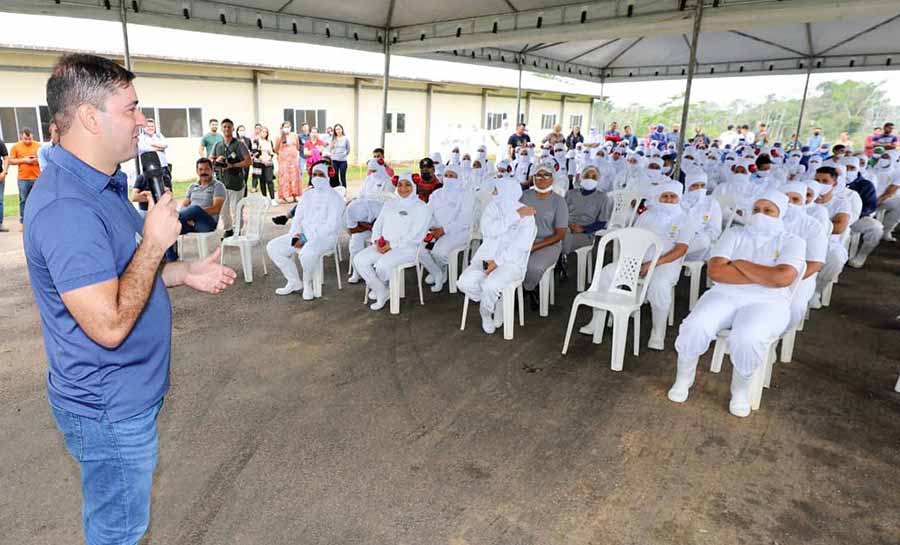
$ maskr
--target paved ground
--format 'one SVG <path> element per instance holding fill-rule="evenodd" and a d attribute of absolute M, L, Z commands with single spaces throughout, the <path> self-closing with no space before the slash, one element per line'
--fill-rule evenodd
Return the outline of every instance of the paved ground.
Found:
<path fill-rule="evenodd" d="M 273 272 L 249 285 L 241 283 L 217 299 L 175 288 L 173 387 L 160 417 L 161 455 L 154 492 L 150 544 L 507 545 L 584 544 L 900 544 L 900 394 L 892 392 L 900 367 L 897 315 L 900 311 L 900 244 L 882 246 L 863 271 L 847 270 L 837 287 L 832 308 L 816 312 L 799 338 L 793 363 L 776 366 L 772 388 L 764 393 L 762 410 L 743 421 L 727 414 L 729 367 L 719 376 L 702 369 L 688 403 L 677 407 L 664 397 L 674 375 L 674 351 L 627 356 L 623 373 L 609 370 L 609 345 L 594 346 L 579 335 L 565 358 L 559 354 L 575 282 L 562 283 L 549 319 L 529 312 L 513 343 L 482 335 L 474 313 L 465 332 L 458 331 L 461 297 L 426 293 L 426 307 L 404 301 L 400 317 L 365 309 L 359 284 L 337 292 L 332 268 L 327 269 L 325 297 L 312 303 L 273 295 L 283 280 Z M 79 475 L 52 423 L 45 392 L 46 363 L 18 234 L 0 235 L 0 328 L 0 543 L 14 545 L 79 543 Z M 678 320 L 686 313 L 685 281 L 676 296 Z M 666 345 L 672 346 L 676 329 L 670 328 Z M 281 232 L 272 225 L 266 237 Z"/>

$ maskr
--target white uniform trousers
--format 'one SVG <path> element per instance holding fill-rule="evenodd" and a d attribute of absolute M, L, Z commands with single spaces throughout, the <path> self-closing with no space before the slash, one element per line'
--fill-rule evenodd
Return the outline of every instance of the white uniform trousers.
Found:
<path fill-rule="evenodd" d="M 848 254 L 846 248 L 838 241 L 832 238 L 829 242 L 826 260 L 822 268 L 817 275 L 816 290 L 820 295 L 822 291 L 829 282 L 835 281 L 842 271 L 848 259 Z"/>
<path fill-rule="evenodd" d="M 303 284 L 312 284 L 314 273 L 323 254 L 334 249 L 336 241 L 332 239 L 326 240 L 310 240 L 299 250 L 291 246 L 292 234 L 285 234 L 272 239 L 266 246 L 267 254 L 289 282 L 296 285 L 300 283 L 300 275 L 292 256 L 297 253 L 303 272 Z"/>
<path fill-rule="evenodd" d="M 374 245 L 366 248 L 359 252 L 353 259 L 354 270 L 366 283 L 369 289 L 375 293 L 379 298 L 387 295 L 388 285 L 391 271 L 395 266 L 413 261 L 416 255 L 416 247 L 392 249 L 385 254 L 379 253 Z"/>
<path fill-rule="evenodd" d="M 742 376 L 749 377 L 764 360 L 768 341 L 781 335 L 786 331 L 790 321 L 790 301 L 782 297 L 773 296 L 770 289 L 755 285 L 730 285 L 718 284 L 703 294 L 692 311 L 681 324 L 675 346 L 679 359 L 688 361 L 696 359 L 706 352 L 720 330 L 731 327 L 731 333 L 727 340 L 728 347 L 735 370 Z"/>
<path fill-rule="evenodd" d="M 449 253 L 453 250 L 464 246 L 468 241 L 468 233 L 464 231 L 455 233 L 447 233 L 436 241 L 431 251 L 423 251 L 420 255 L 420 259 L 423 265 L 432 276 L 436 276 L 442 273 L 442 268 L 448 264 L 449 260 Z"/>
<path fill-rule="evenodd" d="M 493 314 L 495 307 L 503 289 L 524 277 L 524 271 L 518 267 L 510 265 L 500 265 L 489 275 L 485 275 L 482 261 L 474 261 L 462 273 L 457 283 L 458 289 L 467 295 L 472 301 L 480 302 L 481 308 L 485 310 L 485 314 Z"/>
<path fill-rule="evenodd" d="M 362 232 L 350 234 L 348 246 L 349 245 L 350 258 L 351 260 L 366 247 L 366 241 L 371 239 L 372 231 L 364 231 Z"/>
<path fill-rule="evenodd" d="M 672 294 L 672 286 L 678 281 L 681 268 L 680 260 L 657 266 L 654 271 L 647 290 L 647 300 L 651 307 L 653 328 L 661 330 L 667 321 L 669 309 L 673 303 Z M 602 292 L 607 290 L 612 282 L 616 263 L 611 263 L 603 267 L 600 273 L 599 286 Z"/>
<path fill-rule="evenodd" d="M 805 316 L 811 299 L 815 291 L 816 285 L 816 279 L 819 272 L 801 281 L 800 285 L 798 286 L 791 304 L 791 315 L 789 329 L 799 325 Z"/>
<path fill-rule="evenodd" d="M 872 217 L 862 217 L 851 225 L 850 228 L 853 233 L 858 233 L 862 236 L 857 253 L 865 258 L 874 250 L 879 243 L 884 232 L 884 226 Z"/>
<path fill-rule="evenodd" d="M 232 190 L 226 189 L 226 197 L 222 207 L 220 216 L 222 220 L 224 230 L 230 230 L 234 228 L 236 217 L 237 205 L 240 200 L 244 198 L 244 190 Z"/>
<path fill-rule="evenodd" d="M 884 226 L 884 233 L 890 235 L 900 222 L 900 197 L 895 194 L 892 198 L 879 205 L 878 210 L 884 210 L 886 211 L 883 224 Z"/>

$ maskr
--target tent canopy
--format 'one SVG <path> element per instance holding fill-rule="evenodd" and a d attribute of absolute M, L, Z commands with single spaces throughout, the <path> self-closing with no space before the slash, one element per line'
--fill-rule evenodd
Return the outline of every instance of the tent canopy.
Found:
<path fill-rule="evenodd" d="M 687 74 L 694 0 L 604 0 L 576 3 L 566 0 L 368 0 L 364 2 L 323 2 L 316 0 L 123 0 L 129 23 L 302 42 L 381 52 L 387 36 L 392 54 L 423 57 L 517 68 L 587 80 L 604 82 L 680 78 Z M 894 0 L 705 0 L 695 69 L 697 77 L 775 73 L 805 73 L 811 63 L 816 71 L 845 71 L 865 69 L 892 69 L 900 59 L 900 5 Z M 6 0 L 4 9 L 26 13 L 119 20 L 120 1 L 112 0 Z"/>

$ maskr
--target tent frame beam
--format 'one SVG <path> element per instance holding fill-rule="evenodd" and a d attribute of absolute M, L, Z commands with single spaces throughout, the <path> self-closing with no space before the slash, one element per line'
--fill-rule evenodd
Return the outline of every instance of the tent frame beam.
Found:
<path fill-rule="evenodd" d="M 697 53 L 703 14 L 703 0 L 695 0 L 695 6 L 693 14 L 693 22 L 692 37 L 690 43 L 690 53 L 685 90 L 685 94 L 678 140 L 676 148 L 676 163 L 673 172 L 673 180 L 680 180 L 682 158 L 684 154 L 684 147 L 685 137 L 688 127 L 690 100 L 695 67 L 697 58 Z"/>

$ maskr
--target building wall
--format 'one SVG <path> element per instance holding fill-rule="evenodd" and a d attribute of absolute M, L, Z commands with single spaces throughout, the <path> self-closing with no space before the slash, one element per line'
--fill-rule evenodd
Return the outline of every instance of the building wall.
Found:
<path fill-rule="evenodd" d="M 389 161 L 415 161 L 435 149 L 446 155 L 454 143 L 472 153 L 477 145 L 487 144 L 489 156 L 504 153 L 506 140 L 514 128 L 516 107 L 515 90 L 490 89 L 484 100 L 485 112 L 506 114 L 506 124 L 486 131 L 482 110 L 482 91 L 481 87 L 458 84 L 442 84 L 434 88 L 431 105 L 430 132 L 426 134 L 427 82 L 392 79 L 388 106 L 394 128 L 386 137 L 386 148 Z M 276 138 L 286 108 L 326 110 L 326 124 L 342 123 L 352 143 L 358 142 L 359 159 L 363 162 L 380 143 L 382 90 L 380 80 L 369 77 L 359 79 L 351 74 L 334 74 L 279 70 L 259 71 L 259 121 L 269 127 L 271 136 Z M 229 117 L 237 124 L 245 124 L 250 132 L 255 121 L 254 68 L 136 59 L 134 68 L 138 75 L 135 84 L 142 107 L 201 108 L 202 132 L 206 133 L 209 119 Z M 0 107 L 37 107 L 45 104 L 45 84 L 58 55 L 51 52 L 27 51 L 0 51 Z M 180 139 L 167 135 L 170 147 L 167 154 L 177 180 L 193 177 L 200 137 L 191 135 Z M 541 98 L 532 98 L 528 123 L 533 138 L 539 140 L 547 131 L 540 129 L 541 114 L 548 113 L 559 115 L 560 99 L 551 94 L 541 92 Z M 588 105 L 569 101 L 562 122 L 568 132 L 568 115 L 583 112 L 586 125 Z M 11 167 L 5 193 L 16 193 L 16 167 Z M 398 132 L 396 113 L 405 113 L 405 132 Z M 358 114 L 355 110 L 356 81 L 360 81 Z M 526 110 L 523 90 L 522 113 Z M 134 169 L 126 164 L 126 171 Z"/>

